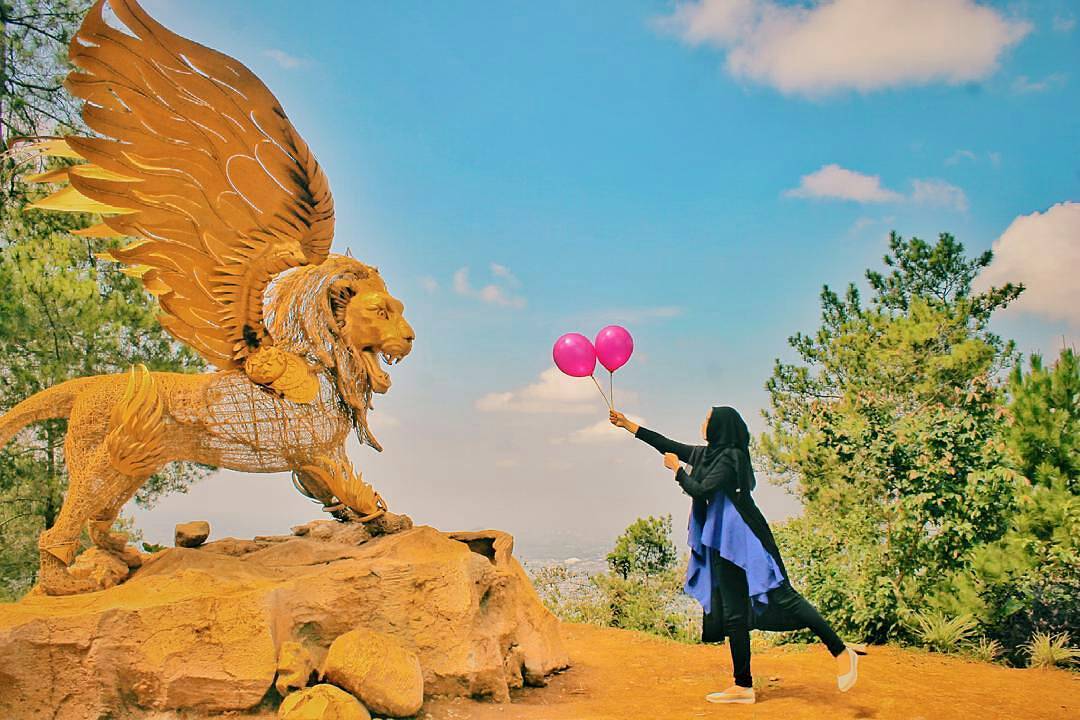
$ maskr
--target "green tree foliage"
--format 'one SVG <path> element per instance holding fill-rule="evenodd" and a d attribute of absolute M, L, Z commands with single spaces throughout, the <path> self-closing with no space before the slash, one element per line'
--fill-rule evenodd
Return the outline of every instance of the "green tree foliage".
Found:
<path fill-rule="evenodd" d="M 0 46 L 0 142 L 6 150 L 12 139 L 78 127 L 77 102 L 61 88 L 67 72 L 67 45 L 90 4 L 90 0 L 0 0 L 0 32 L 2 39 Z"/>
<path fill-rule="evenodd" d="M 675 546 L 671 539 L 672 519 L 670 514 L 659 518 L 652 517 L 640 518 L 626 528 L 617 539 L 613 551 L 607 555 L 606 559 L 613 573 L 624 579 L 636 575 L 646 579 L 660 575 L 674 567 L 678 560 Z"/>
<path fill-rule="evenodd" d="M 687 642 L 696 642 L 700 636 L 700 608 L 681 591 L 686 569 L 685 560 L 680 563 L 671 535 L 671 516 L 651 517 L 635 520 L 616 540 L 614 549 L 606 556 L 610 572 L 586 576 L 561 566 L 543 568 L 534 575 L 534 583 L 546 605 L 563 620 L 641 631 Z"/>
<path fill-rule="evenodd" d="M 1030 369 L 1026 372 L 1017 364 L 1010 377 L 1009 386 L 1011 420 L 1005 433 L 1005 440 L 1013 454 L 1016 469 L 1033 483 L 1050 486 L 1060 479 L 1073 494 L 1080 493 L 1080 368 L 1076 353 L 1070 349 L 1064 349 L 1052 369 L 1044 367 L 1041 356 L 1035 355 L 1030 360 Z"/>
<path fill-rule="evenodd" d="M 811 599 L 847 633 L 877 641 L 909 634 L 911 612 L 920 609 L 942 574 L 966 566 L 970 549 L 1002 536 L 1012 505 L 1014 479 L 1003 463 L 1004 448 L 997 435 L 1002 415 L 1000 386 L 993 379 L 1014 359 L 1012 347 L 986 329 L 992 313 L 1016 298 L 1023 288 L 1011 285 L 974 294 L 971 281 L 991 260 L 990 252 L 970 259 L 956 240 L 944 233 L 935 244 L 891 235 L 886 274 L 869 270 L 866 275 L 874 295 L 864 304 L 854 283 L 841 295 L 826 286 L 821 294 L 822 326 L 812 335 L 797 334 L 788 341 L 800 359 L 795 364 L 777 361 L 769 381 L 770 407 L 765 413 L 769 429 L 758 442 L 765 468 L 803 502 L 804 514 L 778 529 L 790 573 Z"/>
<path fill-rule="evenodd" d="M 76 376 L 120 372 L 140 361 L 157 370 L 200 370 L 205 366 L 198 357 L 172 340 L 157 324 L 155 303 L 136 280 L 122 273 L 114 264 L 98 260 L 96 254 L 112 245 L 108 242 L 80 238 L 69 231 L 90 224 L 91 217 L 27 210 L 27 205 L 48 191 L 25 183 L 25 175 L 45 169 L 15 152 L 3 155 L 0 215 L 0 413 L 42 389 Z M 0 0 L 4 34 L 2 94 L 6 139 L 38 133 L 80 129 L 70 98 L 55 89 L 67 70 L 66 45 L 88 3 L 71 0 Z M 63 449 L 66 421 L 54 419 L 27 429 L 0 451 L 0 595 L 17 596 L 34 582 L 37 565 L 36 535 L 55 521 L 66 486 Z M 147 504 L 162 493 L 183 488 L 203 474 L 204 469 L 178 464 L 151 479 L 138 497 Z"/>
<path fill-rule="evenodd" d="M 1077 471 L 1080 460 L 1080 440 L 1076 433 L 1080 410 L 1080 365 L 1073 350 L 1065 349 L 1052 368 L 1045 368 L 1040 357 L 1032 357 L 1028 371 L 1017 365 L 1009 379 L 1008 423 L 1001 432 L 1007 445 L 1007 461 L 1017 472 L 1015 511 L 1003 536 L 973 549 L 969 566 L 952 574 L 932 600 L 937 607 L 954 615 L 971 614 L 981 622 L 984 634 L 1002 643 L 1007 660 L 1023 666 L 1034 633 L 1057 634 L 1080 628 L 1080 488 Z"/>

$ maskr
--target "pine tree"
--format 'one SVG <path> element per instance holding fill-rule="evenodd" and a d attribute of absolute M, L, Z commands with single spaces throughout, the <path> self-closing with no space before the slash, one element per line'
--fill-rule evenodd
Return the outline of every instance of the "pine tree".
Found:
<path fill-rule="evenodd" d="M 14 151 L 0 158 L 0 406 L 2 413 L 29 395 L 72 377 L 124 371 L 136 362 L 158 370 L 203 370 L 203 361 L 166 334 L 156 320 L 156 304 L 137 281 L 95 255 L 111 246 L 109 242 L 80 238 L 69 231 L 90 224 L 92 217 L 27 210 L 27 205 L 48 191 L 25 183 L 25 175 L 44 169 Z M 72 100 L 59 87 L 68 69 L 65 47 L 89 3 L 82 0 L 0 0 L 3 37 L 0 102 L 5 144 L 17 138 L 44 133 L 85 132 Z M 56 520 L 66 486 L 63 450 L 66 420 L 53 420 L 26 429 L 0 451 L 0 596 L 18 596 L 33 584 L 37 567 L 37 535 Z M 149 481 L 137 498 L 147 504 L 166 491 L 182 490 L 206 472 L 193 465 L 173 465 Z"/>
<path fill-rule="evenodd" d="M 1001 389 L 994 379 L 1013 359 L 1013 347 L 987 330 L 991 314 L 1017 297 L 1023 288 L 1011 285 L 977 294 L 972 292 L 971 281 L 991 260 L 990 252 L 968 259 L 961 244 L 945 233 L 932 245 L 917 238 L 906 240 L 893 233 L 885 263 L 890 273 L 866 272 L 873 294 L 866 305 L 854 284 L 841 296 L 826 286 L 821 294 L 822 326 L 812 335 L 798 334 L 789 340 L 802 361 L 791 364 L 777 361 L 768 385 L 771 406 L 765 413 L 769 426 L 758 445 L 766 471 L 803 501 L 804 514 L 778 530 L 790 573 L 822 610 L 849 633 L 879 641 L 907 634 L 912 612 L 921 608 L 940 575 L 966 565 L 969 549 L 1002 536 L 1010 509 L 1014 483 L 1003 464 L 1003 449 L 995 441 L 1001 417 Z"/>
<path fill-rule="evenodd" d="M 1008 423 L 1000 432 L 1007 449 L 1007 462 L 1018 473 L 1016 509 L 1002 538 L 972 549 L 970 566 L 949 576 L 932 600 L 934 605 L 952 615 L 970 614 L 979 620 L 985 635 L 1002 643 L 1008 660 L 1024 665 L 1023 648 L 1034 632 L 1075 632 L 1080 623 L 1080 445 L 1077 429 L 1080 418 L 1080 365 L 1073 350 L 1065 349 L 1052 368 L 1044 367 L 1040 356 L 1032 356 L 1028 372 L 1018 365 L 1011 374 L 1008 386 Z"/>

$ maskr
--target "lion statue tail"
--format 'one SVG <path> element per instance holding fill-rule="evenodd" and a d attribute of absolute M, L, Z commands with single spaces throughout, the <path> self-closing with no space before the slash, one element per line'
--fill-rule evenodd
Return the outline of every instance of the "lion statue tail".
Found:
<path fill-rule="evenodd" d="M 80 392 L 92 378 L 78 378 L 55 385 L 20 402 L 8 412 L 0 417 L 0 447 L 4 446 L 26 425 L 46 419 L 66 418 Z"/>

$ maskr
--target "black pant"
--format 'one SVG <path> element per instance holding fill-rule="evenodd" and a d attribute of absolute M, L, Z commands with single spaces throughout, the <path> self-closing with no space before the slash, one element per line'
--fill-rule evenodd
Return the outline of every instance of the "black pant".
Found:
<path fill-rule="evenodd" d="M 724 622 L 733 663 L 735 684 L 744 687 L 752 687 L 750 639 L 751 618 L 747 616 L 752 610 L 748 601 L 748 586 L 744 569 L 721 557 L 720 568 L 720 588 L 723 604 Z M 785 580 L 781 586 L 768 592 L 771 619 L 778 620 L 784 630 L 811 629 L 827 647 L 833 656 L 838 656 L 845 650 L 845 644 L 819 612 Z"/>

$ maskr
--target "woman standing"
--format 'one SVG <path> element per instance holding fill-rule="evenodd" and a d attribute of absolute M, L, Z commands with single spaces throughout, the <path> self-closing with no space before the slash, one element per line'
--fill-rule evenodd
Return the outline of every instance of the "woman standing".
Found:
<path fill-rule="evenodd" d="M 717 642 L 728 636 L 734 671 L 734 685 L 723 691 L 709 694 L 705 699 L 715 703 L 755 703 L 751 671 L 750 629 L 777 630 L 812 629 L 837 660 L 837 680 L 840 691 L 850 690 L 857 678 L 857 653 L 846 645 L 813 606 L 792 587 L 769 525 L 750 495 L 756 484 L 749 454 L 749 432 L 741 416 L 732 407 L 713 407 L 701 426 L 705 446 L 694 446 L 678 443 L 633 422 L 617 411 L 610 412 L 610 422 L 629 431 L 664 455 L 664 465 L 674 473 L 675 480 L 692 499 L 689 532 L 690 556 L 685 590 L 700 602 L 704 611 L 702 642 Z M 688 473 L 681 463 L 692 466 Z"/>

